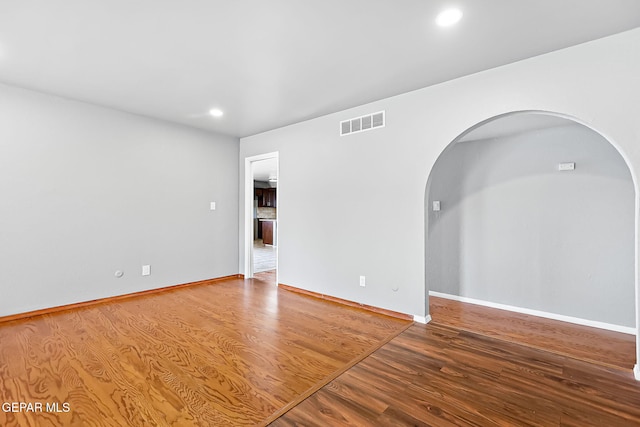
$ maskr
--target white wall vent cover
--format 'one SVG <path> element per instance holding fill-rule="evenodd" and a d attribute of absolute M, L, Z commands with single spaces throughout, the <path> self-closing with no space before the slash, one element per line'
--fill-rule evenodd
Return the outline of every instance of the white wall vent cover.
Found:
<path fill-rule="evenodd" d="M 376 113 L 371 114 L 351 119 L 340 122 L 340 134 L 341 136 L 370 130 L 383 127 L 385 126 L 385 111 L 381 111 Z"/>

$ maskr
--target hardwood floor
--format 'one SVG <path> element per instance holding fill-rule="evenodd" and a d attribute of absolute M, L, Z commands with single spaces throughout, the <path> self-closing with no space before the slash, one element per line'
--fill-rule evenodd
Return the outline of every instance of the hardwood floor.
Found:
<path fill-rule="evenodd" d="M 492 309 L 431 298 L 432 324 L 421 325 L 289 292 L 274 286 L 274 273 L 264 273 L 251 280 L 232 280 L 189 287 L 0 324 L 0 426 L 203 426 L 236 425 L 308 426 L 461 426 L 640 426 L 640 382 L 635 381 L 629 367 L 634 356 L 627 354 L 632 337 L 540 319 Z M 12 402 L 30 404 L 33 411 L 7 412 Z"/>
<path fill-rule="evenodd" d="M 276 284 L 276 271 L 277 270 L 273 269 L 271 270 L 254 273 L 254 278 L 263 282 L 271 284 L 275 286 Z"/>
<path fill-rule="evenodd" d="M 635 336 L 627 334 L 594 328 L 523 314 L 511 312 L 430 296 L 430 313 L 434 322 L 483 335 L 505 340 L 590 362 L 615 368 L 631 370 L 635 363 Z"/>
<path fill-rule="evenodd" d="M 266 424 L 410 326 L 408 322 L 288 292 L 257 280 L 238 279 L 190 287 L 57 313 L 8 322 L 0 325 L 0 404 L 31 403 L 33 411 L 10 412 L 0 409 L 0 426 L 186 426 L 259 425 Z M 44 409 L 48 405 L 58 404 L 57 411 Z M 37 403 L 43 404 L 43 411 L 37 411 Z"/>
<path fill-rule="evenodd" d="M 448 303 L 440 301 L 442 307 L 432 310 L 433 321 L 427 325 L 416 324 L 330 383 L 273 423 L 273 427 L 343 425 L 372 426 L 640 426 L 640 383 L 635 380 L 630 369 L 612 368 L 611 364 L 586 362 L 586 347 L 610 356 L 626 346 L 609 348 L 611 336 L 608 331 L 578 328 L 566 324 L 554 325 L 559 331 L 549 331 L 547 319 L 512 320 L 513 313 L 465 304 L 455 310 L 441 310 Z M 567 356 L 578 343 L 578 358 Z M 619 358 L 625 367 L 630 363 L 626 354 Z M 526 340 L 537 340 L 541 335 L 544 339 L 531 345 Z M 548 345 L 552 351 L 547 351 L 534 347 Z M 565 345 L 555 339 L 556 335 L 565 338 Z M 466 310 L 471 310 L 473 316 L 467 316 Z"/>

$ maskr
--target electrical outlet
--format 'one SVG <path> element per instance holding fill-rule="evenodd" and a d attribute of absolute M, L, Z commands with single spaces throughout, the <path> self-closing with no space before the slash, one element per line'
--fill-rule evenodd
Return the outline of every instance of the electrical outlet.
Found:
<path fill-rule="evenodd" d="M 216 210 L 216 202 L 210 202 L 210 210 Z"/>
<path fill-rule="evenodd" d="M 147 276 L 150 275 L 150 265 L 143 265 L 142 268 L 142 274 L 143 276 Z"/>
<path fill-rule="evenodd" d="M 360 276 L 359 279 L 359 284 L 361 287 L 365 287 L 366 285 L 366 280 L 365 276 Z"/>

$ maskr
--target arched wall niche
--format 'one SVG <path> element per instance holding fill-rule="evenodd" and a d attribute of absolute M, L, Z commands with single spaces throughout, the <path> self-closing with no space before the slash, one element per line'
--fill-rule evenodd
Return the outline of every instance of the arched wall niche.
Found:
<path fill-rule="evenodd" d="M 440 154 L 429 175 L 425 193 L 425 214 L 426 292 L 457 296 L 531 310 L 630 333 L 637 331 L 637 231 L 636 206 L 637 182 L 626 157 L 614 141 L 575 117 L 553 112 L 528 110 L 511 112 L 488 118 L 469 128 L 452 141 Z M 558 164 L 575 162 L 575 171 L 558 171 Z M 433 211 L 433 201 L 440 201 L 440 211 Z"/>

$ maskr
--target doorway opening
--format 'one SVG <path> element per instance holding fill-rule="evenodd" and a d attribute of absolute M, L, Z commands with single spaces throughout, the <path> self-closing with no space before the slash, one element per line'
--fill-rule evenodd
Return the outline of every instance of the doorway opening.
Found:
<path fill-rule="evenodd" d="M 430 296 L 497 308 L 619 332 L 635 338 L 637 322 L 635 183 L 626 161 L 610 141 L 594 130 L 567 116 L 535 111 L 525 111 L 498 116 L 476 125 L 455 139 L 442 153 L 431 170 L 425 194 L 426 256 L 426 286 Z"/>
<path fill-rule="evenodd" d="M 270 153 L 263 155 L 247 158 L 245 164 L 245 277 L 258 279 L 273 284 L 277 284 L 278 228 L 278 153 Z"/>

